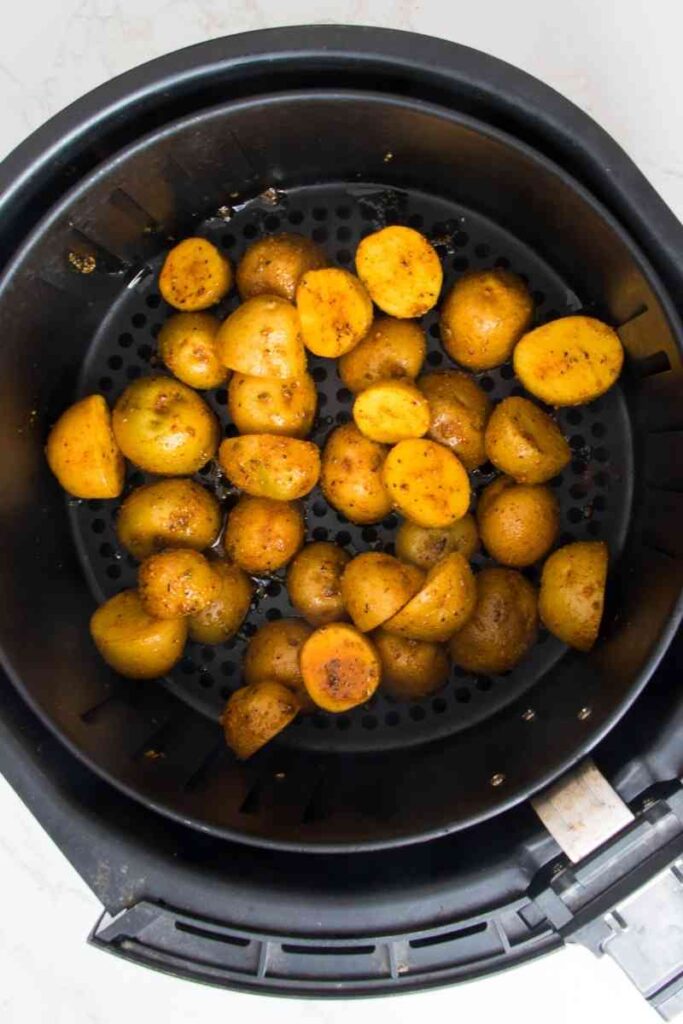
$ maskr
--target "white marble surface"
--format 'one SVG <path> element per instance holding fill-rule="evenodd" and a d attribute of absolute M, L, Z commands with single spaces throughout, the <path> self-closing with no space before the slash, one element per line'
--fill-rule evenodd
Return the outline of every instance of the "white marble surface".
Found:
<path fill-rule="evenodd" d="M 679 0 L 488 0 L 487 4 L 457 0 L 285 0 L 274 10 L 259 0 L 34 0 L 8 5 L 0 41 L 0 156 L 5 154 L 33 128 L 74 98 L 110 77 L 152 57 L 190 43 L 251 28 L 316 21 L 376 24 L 440 35 L 488 51 L 538 76 L 587 109 L 631 154 L 679 216 L 683 218 L 683 128 L 679 111 L 683 92 L 681 49 L 683 6 Z M 188 1024 L 245 1012 L 256 1022 L 340 1022 L 349 1014 L 350 1004 L 272 1000 L 211 990 L 135 968 L 87 947 L 83 942 L 99 911 L 97 901 L 0 778 L 0 1021 L 4 1024 L 115 1024 L 161 1019 L 166 1024 Z M 363 1024 L 381 1016 L 398 1024 L 441 1014 L 491 1024 L 507 1017 L 513 1008 L 530 1024 L 585 1024 L 618 1019 L 624 1024 L 645 1024 L 655 1019 L 611 962 L 596 962 L 583 950 L 567 949 L 549 958 L 476 984 L 397 999 L 354 1003 L 353 1020 Z"/>

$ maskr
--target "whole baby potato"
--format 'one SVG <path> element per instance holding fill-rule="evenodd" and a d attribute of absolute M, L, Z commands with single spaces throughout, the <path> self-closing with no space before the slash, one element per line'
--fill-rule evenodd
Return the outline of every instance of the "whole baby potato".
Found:
<path fill-rule="evenodd" d="M 597 638 L 603 610 L 608 558 L 607 547 L 604 542 L 589 541 L 571 543 L 559 549 L 548 558 L 543 568 L 539 601 L 539 610 L 542 622 L 556 636 L 565 643 L 582 651 L 590 651 Z"/>
<path fill-rule="evenodd" d="M 213 314 L 201 313 L 179 313 L 169 318 L 163 325 L 158 337 L 159 356 L 171 372 L 181 381 L 191 387 L 202 390 L 217 388 L 224 384 L 229 374 L 219 358 L 217 350 L 216 339 L 220 321 Z"/>
<path fill-rule="evenodd" d="M 375 321 L 366 335 L 353 349 L 338 360 L 338 373 L 344 384 L 352 393 L 357 394 L 377 381 L 398 378 L 416 378 L 422 367 L 426 354 L 426 343 L 424 331 L 416 321 L 399 319 L 391 317 L 382 317 Z"/>
<path fill-rule="evenodd" d="M 516 484 L 512 478 L 504 476 L 495 480 L 485 488 L 480 497 L 477 512 L 477 521 L 481 539 L 490 556 L 503 565 L 519 568 L 531 565 L 543 557 L 552 546 L 559 532 L 560 520 L 559 502 L 550 487 L 540 485 Z"/>
<path fill-rule="evenodd" d="M 341 592 L 345 607 L 357 628 L 362 632 L 369 632 L 389 619 L 419 591 L 424 579 L 424 573 L 415 566 L 401 563 L 391 555 L 378 552 L 364 552 L 351 560 L 344 570 L 341 580 Z"/>
<path fill-rule="evenodd" d="M 68 408 L 55 423 L 49 435 L 46 448 L 46 455 L 49 467 L 63 488 L 76 498 L 103 499 L 118 497 L 124 487 L 125 462 L 112 430 L 111 417 L 106 401 L 102 396 L 94 394 L 82 399 Z"/>
<path fill-rule="evenodd" d="M 148 614 L 161 619 L 171 619 L 196 614 L 220 596 L 221 580 L 213 571 L 210 564 L 202 554 L 192 549 L 168 548 L 145 559 L 139 568 L 138 587 L 141 602 Z"/>
<path fill-rule="evenodd" d="M 218 595 L 200 611 L 189 617 L 189 634 L 191 639 L 202 644 L 215 645 L 223 644 L 236 634 L 249 610 L 254 590 L 252 582 L 245 572 L 237 566 L 223 561 L 211 562 L 212 572 L 219 578 L 220 588 Z"/>
<path fill-rule="evenodd" d="M 495 268 L 467 272 L 460 277 L 446 297 L 441 310 L 440 326 L 443 346 L 453 360 L 470 370 L 477 372 L 497 367 L 509 359 L 517 342 L 530 323 L 533 311 L 533 301 L 522 279 L 508 270 Z"/>
<path fill-rule="evenodd" d="M 371 384 L 356 397 L 353 407 L 353 418 L 359 430 L 372 440 L 382 443 L 393 444 L 406 439 L 420 437 L 426 433 L 430 424 L 430 409 L 428 401 L 412 381 L 393 379 Z"/>
<path fill-rule="evenodd" d="M 155 678 L 165 675 L 175 665 L 182 655 L 187 636 L 188 627 L 185 619 L 162 619 L 151 616 L 144 608 L 137 590 L 130 589 L 122 592 L 107 601 L 96 610 L 90 621 L 91 636 L 100 654 L 109 665 L 123 676 L 141 679 Z"/>
<path fill-rule="evenodd" d="M 458 552 L 452 552 L 444 557 L 429 570 L 420 589 L 401 609 L 382 625 L 385 630 L 411 639 L 432 642 L 445 642 L 464 624 L 473 612 L 476 601 L 476 589 L 475 578 L 467 560 Z"/>
<path fill-rule="evenodd" d="M 277 295 L 256 295 L 243 303 L 224 321 L 219 330 L 216 343 L 219 357 L 226 368 L 242 374 L 259 377 L 298 378 L 306 372 L 307 361 L 302 338 L 299 315 L 293 305 Z"/>
<path fill-rule="evenodd" d="M 399 526 L 395 539 L 396 555 L 402 561 L 411 563 L 425 570 L 432 568 L 441 558 L 454 551 L 459 551 L 468 561 L 479 547 L 479 536 L 474 516 L 467 514 L 448 527 L 438 528 L 429 528 L 420 526 L 405 519 Z"/>
<path fill-rule="evenodd" d="M 534 587 L 517 570 L 486 566 L 476 576 L 477 594 L 475 609 L 464 625 L 450 638 L 449 649 L 454 663 L 466 671 L 478 674 L 498 674 L 512 669 L 528 652 L 535 643 L 537 632 L 537 595 Z"/>
<path fill-rule="evenodd" d="M 329 436 L 322 453 L 320 482 L 321 489 L 328 503 L 352 522 L 359 524 L 370 524 L 380 521 L 391 512 L 392 502 L 383 480 L 382 469 L 388 449 L 384 446 L 365 437 L 352 422 L 336 428 Z"/>
<path fill-rule="evenodd" d="M 119 511 L 116 527 L 118 539 L 124 548 L 140 560 L 166 547 L 186 547 L 201 551 L 213 544 L 219 534 L 221 523 L 221 508 L 214 495 L 192 480 L 175 478 L 158 481 L 141 486 L 132 491 L 124 501 Z"/>
<path fill-rule="evenodd" d="M 423 527 L 446 527 L 463 517 L 469 508 L 471 493 L 469 479 L 463 466 L 454 454 L 439 444 L 427 439 L 410 439 L 399 442 L 391 449 L 383 465 L 382 472 L 384 482 L 393 504 L 406 518 Z"/>
<path fill-rule="evenodd" d="M 296 290 L 296 302 L 305 346 L 316 355 L 336 358 L 350 351 L 367 334 L 373 319 L 372 302 L 360 280 L 348 271 L 338 268 L 326 268 L 306 272 Z"/>
<path fill-rule="evenodd" d="M 244 495 L 237 503 L 228 515 L 224 539 L 224 547 L 229 558 L 248 573 L 255 574 L 275 572 L 289 562 L 303 544 L 304 534 L 304 522 L 300 507 L 293 503 Z"/>
<path fill-rule="evenodd" d="M 384 312 L 399 318 L 413 318 L 421 316 L 430 310 L 437 302 L 443 281 L 443 272 L 437 252 L 423 235 L 411 227 L 396 225 L 391 225 L 370 234 L 361 240 L 356 252 L 356 266 L 358 274 L 376 305 Z"/>
<path fill-rule="evenodd" d="M 280 732 L 295 718 L 299 708 L 296 696 L 288 689 L 275 681 L 265 680 L 256 684 L 242 687 L 231 695 L 221 718 L 226 742 L 240 760 L 249 758 Z"/>
<path fill-rule="evenodd" d="M 317 394 L 314 381 L 308 373 L 296 378 L 280 378 L 254 377 L 236 373 L 231 379 L 228 391 L 228 405 L 231 418 L 241 434 L 273 434 L 304 438 L 310 433 L 314 421 L 317 403 Z"/>
<path fill-rule="evenodd" d="M 449 671 L 449 660 L 446 648 L 441 644 L 410 639 L 378 629 L 371 637 L 381 662 L 382 689 L 400 700 L 417 700 L 430 695 L 446 684 Z"/>
<path fill-rule="evenodd" d="M 204 310 L 220 301 L 228 292 L 232 283 L 232 270 L 230 262 L 211 242 L 199 237 L 192 237 L 184 240 L 172 248 L 166 257 L 159 278 L 159 287 L 163 298 L 172 306 L 180 310 L 191 312 Z"/>
<path fill-rule="evenodd" d="M 336 621 L 341 621 L 347 617 L 341 591 L 341 576 L 350 559 L 349 554 L 337 545 L 326 542 L 315 542 L 304 547 L 296 556 L 288 568 L 286 583 L 291 604 L 312 625 L 319 626 Z"/>
<path fill-rule="evenodd" d="M 324 267 L 326 262 L 325 254 L 315 242 L 299 234 L 293 233 L 283 233 L 257 240 L 251 244 L 237 266 L 236 282 L 241 298 L 245 300 L 261 294 L 276 295 L 294 303 L 297 286 L 301 278 L 307 271 Z"/>
<path fill-rule="evenodd" d="M 476 469 L 485 462 L 487 457 L 484 446 L 484 432 L 492 407 L 490 399 L 472 378 L 456 370 L 442 370 L 426 374 L 418 380 L 417 385 L 428 401 L 431 416 L 428 436 L 433 440 L 451 449 L 469 471 Z"/>
<path fill-rule="evenodd" d="M 316 709 L 304 685 L 300 664 L 300 654 L 303 644 L 313 632 L 312 627 L 302 619 L 294 618 L 286 618 L 266 623 L 258 629 L 248 643 L 243 663 L 243 676 L 246 683 L 252 684 L 267 680 L 274 680 L 294 692 L 303 710 L 310 711 Z"/>
<path fill-rule="evenodd" d="M 265 434 L 251 434 L 233 438 L 227 438 L 220 444 L 219 461 L 222 469 L 233 484 L 252 496 L 270 498 L 281 501 L 291 501 L 302 497 L 311 491 L 316 484 L 320 474 L 320 451 L 314 443 L 285 436 Z"/>
<path fill-rule="evenodd" d="M 484 440 L 487 457 L 498 469 L 520 483 L 537 484 L 546 482 L 559 473 L 570 462 L 571 454 L 569 446 L 556 423 L 541 409 L 525 398 L 513 396 L 505 399 L 494 408 L 487 425 Z"/>

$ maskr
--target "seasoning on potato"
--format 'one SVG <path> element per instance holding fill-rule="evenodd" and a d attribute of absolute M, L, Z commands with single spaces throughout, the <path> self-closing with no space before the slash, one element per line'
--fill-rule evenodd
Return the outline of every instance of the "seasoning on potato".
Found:
<path fill-rule="evenodd" d="M 466 471 L 456 456 L 444 447 L 430 440 L 420 439 L 410 439 L 398 443 L 389 452 L 382 469 L 383 479 L 393 504 L 406 518 L 421 526 L 428 527 L 446 527 L 463 517 L 468 510 L 470 502 L 470 484 Z"/>
<path fill-rule="evenodd" d="M 373 319 L 372 302 L 360 280 L 347 271 L 337 267 L 308 271 L 301 279 L 296 292 L 296 303 L 305 347 L 318 356 L 336 358 L 350 351 L 367 334 Z"/>
<path fill-rule="evenodd" d="M 428 312 L 437 302 L 443 282 L 443 272 L 437 252 L 424 236 L 411 227 L 392 225 L 375 232 L 362 239 L 356 251 L 356 266 L 358 274 L 376 305 L 385 313 L 398 318 L 416 318 Z"/>
<path fill-rule="evenodd" d="M 232 421 L 241 434 L 275 434 L 301 438 L 307 437 L 313 426 L 317 404 L 317 394 L 314 381 L 308 373 L 296 378 L 278 378 L 254 377 L 236 373 L 231 379 L 228 390 L 228 408 Z"/>
<path fill-rule="evenodd" d="M 314 630 L 307 622 L 297 618 L 286 618 L 266 623 L 258 629 L 248 643 L 243 663 L 243 678 L 248 685 L 267 680 L 275 681 L 295 692 L 302 711 L 306 712 L 316 709 L 304 685 L 300 664 L 300 652 L 304 643 Z"/>
<path fill-rule="evenodd" d="M 170 619 L 196 614 L 220 596 L 221 581 L 213 571 L 210 564 L 202 554 L 191 549 L 169 548 L 148 557 L 140 566 L 138 577 L 138 586 L 141 602 L 148 614 L 161 619 Z"/>
<path fill-rule="evenodd" d="M 229 373 L 219 358 L 217 348 L 216 339 L 220 321 L 213 314 L 201 313 L 179 313 L 169 318 L 163 325 L 158 337 L 159 356 L 168 369 L 181 381 L 191 387 L 201 390 L 217 388 L 225 383 Z"/>
<path fill-rule="evenodd" d="M 581 651 L 590 651 L 597 638 L 603 611 L 608 559 L 607 545 L 602 541 L 583 541 L 569 544 L 555 551 L 544 564 L 541 581 L 539 601 L 539 612 L 543 623 L 553 634 L 565 643 Z"/>
<path fill-rule="evenodd" d="M 257 240 L 251 244 L 237 266 L 236 275 L 237 288 L 243 301 L 260 294 L 277 295 L 294 303 L 297 286 L 301 278 L 307 271 L 324 267 L 326 263 L 325 254 L 317 244 L 310 239 L 295 233 L 284 233 Z"/>
<path fill-rule="evenodd" d="M 88 499 L 105 499 L 117 497 L 123 489 L 125 472 L 125 462 L 112 430 L 112 420 L 106 401 L 102 396 L 96 394 L 85 397 L 68 408 L 55 423 L 49 435 L 46 448 L 46 455 L 49 467 L 63 488 L 74 497 Z"/>
<path fill-rule="evenodd" d="M 328 503 L 352 522 L 365 525 L 379 522 L 392 511 L 392 501 L 383 480 L 382 469 L 388 451 L 386 447 L 365 437 L 352 422 L 336 428 L 329 436 L 322 453 L 320 483 L 321 489 Z"/>
<path fill-rule="evenodd" d="M 543 485 L 516 484 L 512 478 L 504 476 L 495 480 L 485 488 L 480 496 L 477 511 L 477 521 L 481 539 L 490 556 L 503 565 L 519 568 L 531 565 L 543 557 L 553 545 L 559 532 L 560 514 L 558 499 L 550 488 Z"/>
<path fill-rule="evenodd" d="M 554 420 L 541 409 L 525 398 L 512 396 L 504 400 L 494 408 L 486 428 L 484 440 L 487 457 L 498 469 L 520 483 L 535 484 L 545 483 L 564 469 L 572 457 L 569 445 Z"/>
<path fill-rule="evenodd" d="M 303 544 L 304 534 L 304 524 L 301 510 L 298 505 L 287 502 L 244 495 L 237 503 L 228 515 L 223 543 L 228 557 L 248 573 L 255 574 L 275 572 L 289 562 Z"/>
<path fill-rule="evenodd" d="M 240 760 L 248 759 L 285 728 L 297 715 L 299 708 L 296 697 L 291 691 L 274 681 L 267 680 L 238 689 L 230 696 L 221 718 L 226 742 Z"/>
<path fill-rule="evenodd" d="M 393 444 L 406 439 L 420 437 L 426 433 L 430 424 L 430 409 L 428 401 L 417 387 L 412 382 L 404 380 L 388 380 L 372 384 L 358 395 L 353 406 L 353 417 L 358 428 L 367 438 L 382 443 Z"/>
<path fill-rule="evenodd" d="M 286 580 L 287 589 L 291 604 L 307 621 L 316 626 L 342 620 L 347 617 L 341 590 L 341 576 L 350 559 L 349 554 L 337 545 L 326 542 L 315 542 L 304 547 L 297 555 L 288 568 Z"/>
<path fill-rule="evenodd" d="M 433 642 L 445 642 L 465 623 L 474 610 L 476 599 L 475 579 L 468 562 L 459 552 L 453 552 L 443 558 L 430 569 L 419 591 L 395 614 L 382 625 L 387 632 L 398 634 L 412 639 Z"/>
<path fill-rule="evenodd" d="M 446 648 L 440 644 L 410 639 L 378 629 L 371 637 L 381 662 L 382 689 L 400 700 L 417 700 L 430 695 L 442 687 L 447 682 L 449 670 L 449 660 Z"/>
<path fill-rule="evenodd" d="M 478 674 L 498 674 L 510 670 L 530 651 L 536 640 L 538 619 L 536 590 L 517 570 L 486 566 L 476 576 L 477 596 L 475 610 L 461 629 L 454 634 L 449 643 L 450 653 L 454 663 L 466 671 Z"/>
<path fill-rule="evenodd" d="M 428 401 L 431 416 L 428 436 L 433 440 L 451 449 L 469 471 L 475 470 L 487 460 L 484 445 L 484 431 L 493 406 L 490 399 L 473 379 L 460 371 L 452 370 L 442 370 L 426 374 L 418 380 L 417 385 Z"/>
<path fill-rule="evenodd" d="M 341 592 L 344 604 L 356 627 L 362 632 L 369 632 L 389 619 L 419 591 L 425 576 L 416 566 L 403 564 L 391 555 L 378 552 L 364 552 L 351 560 L 344 570 L 341 580 Z"/>
<path fill-rule="evenodd" d="M 217 335 L 217 349 L 223 365 L 236 372 L 256 377 L 297 378 L 304 375 L 307 363 L 298 313 L 292 304 L 277 295 L 257 295 L 241 304 L 222 324 Z"/>
<path fill-rule="evenodd" d="M 497 367 L 509 359 L 517 342 L 529 325 L 533 312 L 533 301 L 526 286 L 520 277 L 504 268 L 466 272 L 460 277 L 446 297 L 441 310 L 440 326 L 443 345 L 451 359 L 470 370 L 477 372 Z"/>
<path fill-rule="evenodd" d="M 425 570 L 432 568 L 438 561 L 451 552 L 458 550 L 468 561 L 479 547 L 479 534 L 474 516 L 468 514 L 448 527 L 440 528 L 425 528 L 406 520 L 400 524 L 395 539 L 396 555 L 400 560 L 414 564 Z"/>
<path fill-rule="evenodd" d="M 290 501 L 298 499 L 309 493 L 317 483 L 320 473 L 320 451 L 314 443 L 284 436 L 265 434 L 250 434 L 234 438 L 226 438 L 221 444 L 219 450 L 219 461 L 222 469 L 233 484 L 252 496 L 271 498 L 281 501 Z"/>
<path fill-rule="evenodd" d="M 122 675 L 130 678 L 149 679 L 166 675 L 182 656 L 188 629 L 186 619 L 160 619 L 149 614 L 144 607 L 137 590 L 130 589 L 122 592 L 108 600 L 95 611 L 90 621 L 91 636 L 101 656 L 111 667 Z"/>
<path fill-rule="evenodd" d="M 315 630 L 303 645 L 300 657 L 301 670 L 307 691 L 314 703 L 325 710 L 332 712 L 342 712 L 364 703 L 372 696 L 380 683 L 381 671 L 379 658 L 371 642 L 351 625 L 344 623 L 332 623 Z"/>
<path fill-rule="evenodd" d="M 196 642 L 209 645 L 218 645 L 226 642 L 237 633 L 249 610 L 254 590 L 252 582 L 245 572 L 237 566 L 224 561 L 211 562 L 212 572 L 219 578 L 220 588 L 218 595 L 200 611 L 189 617 L 189 638 Z"/>
<path fill-rule="evenodd" d="M 217 303 L 229 292 L 232 282 L 232 269 L 229 260 L 210 242 L 200 237 L 191 237 L 182 241 L 172 248 L 166 257 L 159 278 L 159 288 L 162 296 L 171 306 L 182 311 L 193 312 L 204 310 Z"/>
<path fill-rule="evenodd" d="M 221 508 L 215 496 L 191 479 L 172 478 L 143 485 L 132 491 L 121 505 L 116 524 L 117 535 L 122 546 L 139 560 L 168 547 L 186 547 L 201 551 L 213 544 L 219 533 L 221 525 Z"/>
<path fill-rule="evenodd" d="M 426 354 L 426 341 L 423 329 L 417 322 L 389 317 L 382 317 L 375 321 L 366 335 L 351 351 L 341 357 L 338 362 L 338 373 L 344 384 L 352 393 L 357 394 L 378 381 L 399 378 L 415 379 L 421 370 Z"/>

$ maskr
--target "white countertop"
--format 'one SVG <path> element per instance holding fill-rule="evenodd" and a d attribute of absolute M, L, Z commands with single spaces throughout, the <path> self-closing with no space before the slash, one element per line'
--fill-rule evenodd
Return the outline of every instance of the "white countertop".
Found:
<path fill-rule="evenodd" d="M 285 0 L 272 13 L 262 0 L 36 0 L 12 4 L 0 38 L 0 158 L 41 122 L 86 91 L 134 65 L 190 43 L 248 29 L 316 21 L 381 25 L 438 35 L 484 50 L 531 72 L 582 106 L 623 145 L 678 215 L 683 220 L 683 125 L 680 113 L 683 91 L 683 6 L 679 0 L 501 0 L 467 4 L 446 0 Z M 245 1012 L 257 1023 L 341 1022 L 351 1011 L 357 1024 L 383 1019 L 413 1024 L 415 1014 L 494 1024 L 517 1012 L 530 1024 L 589 1024 L 616 1019 L 622 1024 L 650 1024 L 657 1019 L 610 960 L 596 961 L 586 951 L 571 948 L 486 981 L 418 995 L 353 1003 L 269 999 L 214 990 L 139 969 L 86 946 L 84 941 L 99 913 L 100 905 L 6 784 L 0 778 L 0 1021 L 4 1024 L 110 1024 L 159 1020 L 166 1024 L 191 1024 Z"/>

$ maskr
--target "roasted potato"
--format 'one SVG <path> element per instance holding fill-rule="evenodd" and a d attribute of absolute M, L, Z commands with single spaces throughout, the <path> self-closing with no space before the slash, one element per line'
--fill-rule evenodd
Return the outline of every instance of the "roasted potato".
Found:
<path fill-rule="evenodd" d="M 426 354 L 426 342 L 423 328 L 416 322 L 383 316 L 375 321 L 366 335 L 351 351 L 338 360 L 338 373 L 344 384 L 352 393 L 357 394 L 378 381 L 399 378 L 416 378 L 422 367 Z"/>
<path fill-rule="evenodd" d="M 175 308 L 187 312 L 192 312 L 204 310 L 220 301 L 229 292 L 232 282 L 232 270 L 230 262 L 213 244 L 202 238 L 192 237 L 184 240 L 172 248 L 166 257 L 159 278 L 159 289 L 164 300 Z"/>
<path fill-rule="evenodd" d="M 356 397 L 353 407 L 353 417 L 358 428 L 367 438 L 382 443 L 392 444 L 406 439 L 420 437 L 426 433 L 430 424 L 430 409 L 428 401 L 411 381 L 393 379 L 372 384 Z"/>
<path fill-rule="evenodd" d="M 249 758 L 286 727 L 295 718 L 299 708 L 296 696 L 289 690 L 277 682 L 268 680 L 240 688 L 230 696 L 221 719 L 227 744 L 241 761 Z"/>
<path fill-rule="evenodd" d="M 117 497 L 123 489 L 125 472 L 125 462 L 112 430 L 111 417 L 106 401 L 102 396 L 95 394 L 82 399 L 71 406 L 62 414 L 54 425 L 49 435 L 46 448 L 46 455 L 49 467 L 63 488 L 74 497 L 90 499 L 105 499 Z"/>
<path fill-rule="evenodd" d="M 430 569 L 419 591 L 395 614 L 382 625 L 385 630 L 411 639 L 433 642 L 445 642 L 465 623 L 474 610 L 476 599 L 475 579 L 468 562 L 460 552 L 451 552 Z"/>
<path fill-rule="evenodd" d="M 315 417 L 317 402 L 317 394 L 314 381 L 307 373 L 298 378 L 285 379 L 281 378 L 253 377 L 235 373 L 231 380 L 228 391 L 228 405 L 231 418 L 241 434 L 273 434 L 304 438 L 310 433 Z"/>
<path fill-rule="evenodd" d="M 440 528 L 428 528 L 419 526 L 405 519 L 399 527 L 396 536 L 396 555 L 400 560 L 414 564 L 425 570 L 432 568 L 438 561 L 451 552 L 458 550 L 468 561 L 479 547 L 479 537 L 476 523 L 472 514 L 468 514 L 448 527 Z"/>
<path fill-rule="evenodd" d="M 506 269 L 468 271 L 460 277 L 447 296 L 441 309 L 440 326 L 443 346 L 453 360 L 470 370 L 477 372 L 497 367 L 509 359 L 517 342 L 530 323 L 533 311 L 533 301 L 525 284 L 518 276 Z"/>
<path fill-rule="evenodd" d="M 443 370 L 426 374 L 418 380 L 417 385 L 428 401 L 431 415 L 428 437 L 449 448 L 456 454 L 467 470 L 472 471 L 484 463 L 487 458 L 484 447 L 484 431 L 493 405 L 486 394 L 472 378 L 463 373 L 453 370 Z"/>
<path fill-rule="evenodd" d="M 291 604 L 308 622 L 315 626 L 321 626 L 331 622 L 340 621 L 347 617 L 341 591 L 341 576 L 350 559 L 349 554 L 337 545 L 326 542 L 315 542 L 304 547 L 293 560 L 287 571 L 286 584 Z"/>
<path fill-rule="evenodd" d="M 243 661 L 243 674 L 246 684 L 252 684 L 267 680 L 274 680 L 294 692 L 303 711 L 313 711 L 315 707 L 304 685 L 300 665 L 300 652 L 304 643 L 313 632 L 312 627 L 302 619 L 290 618 L 264 623 L 249 641 Z"/>
<path fill-rule="evenodd" d="M 498 469 L 520 483 L 535 484 L 543 483 L 560 473 L 569 462 L 571 457 L 570 448 L 554 420 L 532 402 L 524 398 L 515 396 L 505 399 L 494 408 L 486 428 L 484 440 L 487 457 Z"/>
<path fill-rule="evenodd" d="M 139 560 L 168 547 L 186 547 L 201 551 L 213 544 L 219 533 L 222 519 L 220 506 L 214 495 L 192 480 L 175 478 L 162 480 L 141 486 L 131 492 L 120 507 L 116 526 L 118 538 L 122 546 Z"/>
<path fill-rule="evenodd" d="M 301 510 L 297 504 L 263 498 L 244 496 L 237 503 L 228 516 L 224 539 L 224 547 L 229 558 L 248 573 L 257 574 L 274 572 L 287 564 L 303 544 L 304 534 L 304 524 Z"/>
<path fill-rule="evenodd" d="M 222 470 L 233 484 L 252 496 L 270 498 L 281 501 L 295 500 L 309 493 L 317 483 L 320 473 L 320 451 L 314 443 L 284 436 L 268 434 L 251 434 L 233 438 L 226 438 L 221 444 L 219 450 L 219 460 Z"/>
<path fill-rule="evenodd" d="M 299 234 L 285 233 L 258 239 L 250 245 L 236 268 L 236 282 L 241 298 L 245 300 L 261 294 L 277 295 L 291 302 L 295 300 L 296 288 L 301 278 L 307 271 L 324 267 L 326 263 L 325 254 L 315 242 Z"/>
<path fill-rule="evenodd" d="M 143 470 L 158 475 L 177 476 L 192 475 L 205 465 L 215 454 L 219 438 L 219 430 L 216 418 L 203 399 L 183 383 L 170 377 L 155 376 L 136 380 L 128 386 L 116 403 L 112 417 L 112 425 L 115 438 L 124 455 Z"/>
<path fill-rule="evenodd" d="M 301 334 L 301 326 L 297 310 L 287 300 L 275 295 L 258 295 L 243 303 L 224 321 L 219 330 L 216 343 L 219 356 L 224 366 L 239 373 L 255 377 L 298 378 L 305 374 L 307 362 Z"/>
<path fill-rule="evenodd" d="M 531 565 L 543 557 L 553 545 L 559 532 L 560 520 L 559 502 L 550 487 L 540 485 L 516 484 L 512 478 L 504 476 L 494 480 L 480 495 L 477 511 L 477 521 L 481 539 L 490 556 L 503 565 L 519 568 Z"/>
<path fill-rule="evenodd" d="M 369 632 L 386 621 L 408 602 L 419 591 L 424 579 L 424 573 L 415 566 L 403 564 L 391 555 L 378 552 L 365 552 L 350 560 L 341 577 L 341 592 L 344 605 L 355 625 L 362 632 Z"/>
<path fill-rule="evenodd" d="M 516 570 L 486 566 L 476 577 L 477 600 L 474 611 L 463 627 L 458 630 L 450 640 L 449 649 L 453 661 L 464 670 L 477 674 L 498 674 L 512 669 L 528 652 L 535 642 L 537 633 L 537 596 L 535 588 Z"/>
<path fill-rule="evenodd" d="M 332 623 L 317 629 L 305 642 L 301 651 L 300 662 L 304 683 L 310 697 L 316 705 L 330 712 L 342 712 L 366 702 L 379 686 L 381 671 L 379 658 L 371 642 L 351 625 L 344 623 Z"/>
<path fill-rule="evenodd" d="M 439 644 L 410 639 L 378 629 L 371 637 L 381 662 L 382 689 L 400 700 L 417 700 L 432 694 L 446 683 L 449 671 L 449 660 L 446 648 Z"/>
<path fill-rule="evenodd" d="M 350 272 L 336 267 L 308 271 L 300 280 L 296 293 L 296 301 L 305 346 L 315 355 L 336 358 L 348 352 L 367 334 L 373 319 L 372 302 L 361 282 Z"/>
<path fill-rule="evenodd" d="M 196 614 L 220 596 L 221 580 L 213 571 L 210 564 L 202 554 L 192 549 L 168 548 L 145 559 L 141 564 L 138 575 L 138 588 L 142 605 L 149 615 L 162 619 L 172 619 Z"/>
<path fill-rule="evenodd" d="M 157 678 L 169 672 L 182 655 L 187 636 L 188 627 L 185 619 L 162 619 L 151 616 L 144 608 L 137 590 L 130 589 L 122 592 L 108 600 L 95 611 L 90 621 L 90 634 L 101 656 L 109 665 L 123 676 L 140 679 Z"/>
<path fill-rule="evenodd" d="M 375 232 L 362 239 L 356 251 L 356 269 L 372 299 L 383 312 L 398 318 L 413 318 L 421 316 L 430 310 L 437 302 L 443 282 L 443 272 L 437 252 L 424 236 L 411 227 L 392 225 Z"/>
<path fill-rule="evenodd" d="M 352 422 L 336 428 L 329 436 L 322 453 L 320 484 L 323 494 L 330 504 L 352 522 L 360 524 L 368 524 L 380 521 L 391 512 L 392 502 L 382 477 L 382 469 L 388 450 L 382 445 L 364 437 Z"/>
<path fill-rule="evenodd" d="M 213 314 L 201 313 L 179 313 L 169 318 L 163 325 L 158 337 L 158 349 L 161 360 L 176 377 L 188 386 L 202 390 L 217 388 L 225 383 L 229 373 L 219 358 L 216 340 L 220 322 Z"/>
<path fill-rule="evenodd" d="M 189 618 L 189 634 L 191 639 L 202 644 L 214 645 L 223 644 L 237 633 L 249 610 L 254 590 L 252 582 L 245 572 L 237 566 L 224 561 L 211 562 L 212 572 L 219 577 L 220 589 L 217 597 L 201 610 Z"/>
<path fill-rule="evenodd" d="M 582 651 L 589 651 L 596 641 L 602 617 L 608 560 L 607 546 L 601 541 L 573 542 L 555 551 L 547 560 L 543 568 L 539 600 L 539 611 L 542 622 L 553 634 L 565 643 Z"/>
<path fill-rule="evenodd" d="M 470 483 L 466 472 L 457 457 L 444 447 L 430 440 L 412 439 L 400 442 L 391 449 L 383 465 L 382 472 L 384 482 L 393 504 L 406 518 L 421 526 L 428 527 L 446 527 L 463 517 L 468 510 L 470 502 Z"/>
<path fill-rule="evenodd" d="M 585 316 L 567 316 L 548 323 L 524 335 L 514 349 L 514 370 L 527 391 L 548 404 L 555 406 L 570 406 L 588 403 L 605 393 L 618 379 L 623 365 L 624 353 L 619 336 L 611 327 L 596 319 Z"/>

